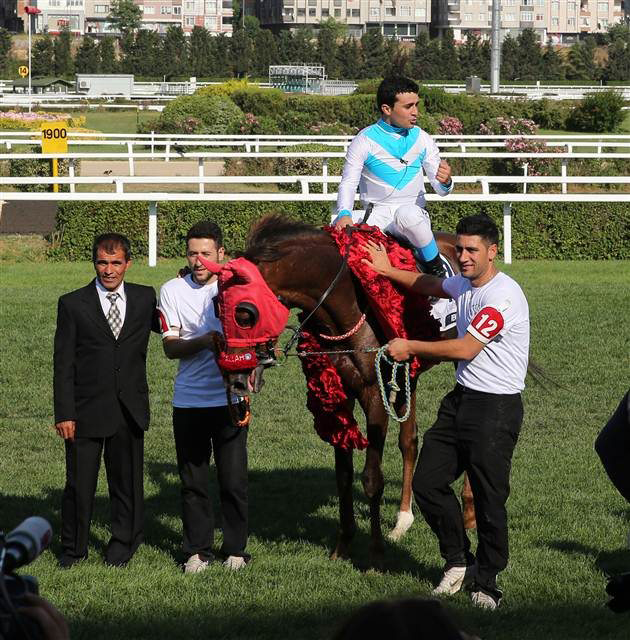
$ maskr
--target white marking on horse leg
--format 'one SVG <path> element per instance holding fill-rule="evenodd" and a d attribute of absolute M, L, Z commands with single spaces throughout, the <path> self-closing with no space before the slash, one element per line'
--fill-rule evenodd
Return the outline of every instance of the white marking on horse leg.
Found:
<path fill-rule="evenodd" d="M 414 517 L 412 511 L 399 511 L 395 528 L 388 534 L 388 539 L 392 541 L 397 541 L 405 535 L 412 525 L 414 521 Z"/>

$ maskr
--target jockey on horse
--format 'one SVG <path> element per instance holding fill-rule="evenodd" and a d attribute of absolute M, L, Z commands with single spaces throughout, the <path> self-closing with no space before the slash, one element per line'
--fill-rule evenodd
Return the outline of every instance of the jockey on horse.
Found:
<path fill-rule="evenodd" d="M 333 222 L 338 229 L 362 221 L 363 211 L 352 212 L 357 186 L 360 190 L 361 201 L 366 209 L 370 224 L 410 242 L 419 265 L 424 272 L 441 277 L 446 275 L 431 228 L 429 216 L 425 208 L 424 173 L 428 177 L 436 193 L 444 197 L 452 191 L 451 169 L 447 162 L 440 159 L 438 147 L 430 135 L 416 126 L 419 99 L 417 83 L 402 76 L 383 79 L 377 91 L 377 104 L 382 116 L 376 123 L 365 128 L 358 133 L 348 148 L 337 200 L 337 215 Z"/>

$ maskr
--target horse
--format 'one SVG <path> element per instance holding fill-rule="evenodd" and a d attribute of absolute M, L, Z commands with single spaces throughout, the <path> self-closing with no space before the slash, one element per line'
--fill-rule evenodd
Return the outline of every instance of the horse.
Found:
<path fill-rule="evenodd" d="M 367 310 L 365 323 L 361 321 L 366 306 L 362 290 L 346 266 L 337 246 L 329 233 L 306 224 L 278 216 L 270 216 L 262 220 L 251 230 L 243 257 L 255 265 L 273 294 L 288 308 L 298 308 L 310 315 L 308 325 L 309 331 L 345 338 L 336 350 L 348 352 L 331 354 L 331 360 L 353 397 L 348 399 L 347 406 L 351 413 L 356 398 L 365 415 L 368 446 L 361 478 L 370 513 L 370 565 L 378 569 L 383 565 L 384 543 L 381 525 L 380 506 L 384 488 L 382 461 L 388 418 L 380 393 L 375 368 L 375 351 L 385 342 L 383 332 L 374 316 Z M 400 539 L 413 523 L 412 506 L 412 478 L 418 454 L 418 438 L 415 418 L 417 377 L 412 379 L 408 417 L 400 425 L 398 443 L 403 462 L 402 488 L 396 525 L 388 537 L 393 540 Z M 339 529 L 332 558 L 347 558 L 356 529 L 352 492 L 353 476 L 353 451 L 336 446 L 334 450 L 336 479 L 339 503 Z M 246 394 L 255 376 L 254 391 L 260 389 L 262 366 L 257 366 L 256 376 L 251 375 L 252 370 L 224 372 L 229 393 Z M 456 258 L 453 235 L 436 232 L 436 240 L 441 253 L 455 266 Z M 274 360 L 274 349 L 268 344 L 265 353 L 258 358 L 268 364 Z M 399 398 L 394 406 L 400 418 L 406 408 L 404 398 Z M 466 506 L 472 510 L 472 496 L 470 492 L 462 495 Z M 242 320 L 246 325 L 251 309 L 245 309 Z M 234 309 L 230 313 L 238 315 L 243 309 Z M 239 348 L 229 348 L 234 353 Z"/>

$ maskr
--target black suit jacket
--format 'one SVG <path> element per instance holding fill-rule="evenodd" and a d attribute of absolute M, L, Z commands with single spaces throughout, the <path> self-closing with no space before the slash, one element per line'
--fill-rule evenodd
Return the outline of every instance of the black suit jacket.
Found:
<path fill-rule="evenodd" d="M 114 403 L 122 403 L 140 429 L 148 429 L 150 417 L 146 368 L 147 347 L 151 329 L 158 330 L 155 311 L 156 299 L 154 288 L 125 282 L 126 304 L 125 320 L 118 339 L 115 339 L 102 311 L 94 279 L 89 285 L 59 297 L 57 324 L 54 343 L 54 397 L 55 421 L 76 420 L 76 437 L 106 437 L 114 434 L 119 426 L 112 419 Z"/>

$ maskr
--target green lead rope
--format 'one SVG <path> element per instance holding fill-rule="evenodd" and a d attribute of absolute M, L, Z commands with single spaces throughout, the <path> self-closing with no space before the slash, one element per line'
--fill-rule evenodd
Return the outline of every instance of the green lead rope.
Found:
<path fill-rule="evenodd" d="M 409 362 L 400 363 L 390 359 L 387 355 L 387 345 L 383 345 L 377 352 L 375 360 L 375 366 L 378 383 L 382 401 L 387 414 L 394 420 L 400 423 L 404 422 L 409 418 L 411 407 L 411 397 L 409 367 Z M 399 367 L 404 367 L 406 412 L 403 417 L 398 417 L 394 407 L 397 395 L 400 390 L 397 380 L 397 375 Z M 389 395 L 386 391 L 386 385 L 383 380 L 381 366 L 382 360 L 392 367 L 392 372 L 391 379 L 387 386 L 389 390 Z"/>

